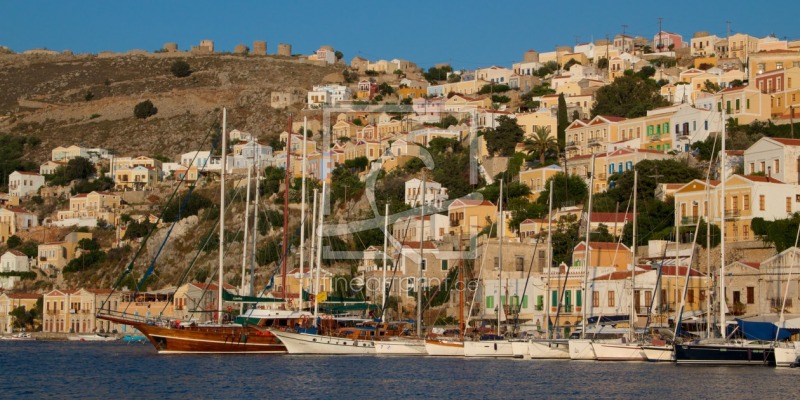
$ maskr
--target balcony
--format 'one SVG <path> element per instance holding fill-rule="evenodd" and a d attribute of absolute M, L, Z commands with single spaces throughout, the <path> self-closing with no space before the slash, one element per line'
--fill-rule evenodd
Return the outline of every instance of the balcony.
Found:
<path fill-rule="evenodd" d="M 602 138 L 591 138 L 588 140 L 588 144 L 591 146 L 603 146 L 604 144 L 604 139 Z"/>
<path fill-rule="evenodd" d="M 680 225 L 696 225 L 698 221 L 701 218 L 698 216 L 685 216 L 680 218 Z"/>
<path fill-rule="evenodd" d="M 458 219 L 454 220 L 450 220 L 450 227 L 456 227 L 460 226 L 461 222 L 461 220 L 457 220 Z"/>
<path fill-rule="evenodd" d="M 535 311 L 543 311 L 544 306 L 542 305 L 537 305 L 534 307 Z"/>
<path fill-rule="evenodd" d="M 561 308 L 561 312 L 566 313 L 572 313 L 574 310 L 574 306 L 572 305 L 562 305 Z"/>
<path fill-rule="evenodd" d="M 740 210 L 738 209 L 732 209 L 728 210 L 725 210 L 724 214 L 726 219 L 731 219 L 740 217 Z"/>
<path fill-rule="evenodd" d="M 569 148 L 576 149 L 579 147 L 577 143 L 578 142 L 573 141 L 569 141 L 567 142 L 566 143 L 566 149 L 571 149 Z"/>

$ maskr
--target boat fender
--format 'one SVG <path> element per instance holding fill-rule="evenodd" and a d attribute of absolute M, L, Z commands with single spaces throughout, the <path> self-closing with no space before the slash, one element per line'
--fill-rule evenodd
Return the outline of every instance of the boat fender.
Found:
<path fill-rule="evenodd" d="M 494 343 L 494 350 L 497 351 L 497 343 Z"/>

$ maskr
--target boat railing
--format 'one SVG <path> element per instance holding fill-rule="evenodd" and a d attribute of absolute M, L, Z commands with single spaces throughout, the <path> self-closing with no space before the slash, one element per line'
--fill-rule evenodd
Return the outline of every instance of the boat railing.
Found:
<path fill-rule="evenodd" d="M 102 309 L 98 309 L 95 314 L 99 317 L 105 316 L 128 320 L 132 322 L 137 322 L 151 324 L 155 324 L 155 321 L 160 319 L 167 320 L 166 318 L 155 318 L 152 316 L 149 317 L 140 315 L 129 314 L 121 311 Z"/>

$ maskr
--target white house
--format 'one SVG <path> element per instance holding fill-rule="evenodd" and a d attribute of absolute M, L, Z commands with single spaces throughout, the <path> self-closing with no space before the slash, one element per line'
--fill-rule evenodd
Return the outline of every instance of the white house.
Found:
<path fill-rule="evenodd" d="M 424 217 L 424 227 L 421 223 L 422 220 L 420 216 L 415 216 L 403 217 L 396 220 L 392 227 L 391 233 L 397 241 L 420 241 L 421 236 L 424 236 L 424 241 L 442 241 L 448 230 L 449 224 L 449 220 L 448 216 L 440 214 L 432 214 Z"/>
<path fill-rule="evenodd" d="M 423 201 L 425 205 L 434 206 L 439 208 L 443 207 L 444 203 L 449 197 L 447 192 L 447 188 L 442 187 L 440 183 L 430 180 L 426 181 L 424 190 L 426 191 L 423 195 L 422 180 L 414 178 L 405 182 L 405 198 L 404 203 L 412 207 L 416 207 L 421 205 Z"/>
<path fill-rule="evenodd" d="M 352 94 L 349 88 L 342 85 L 331 84 L 329 85 L 317 85 L 313 86 L 311 91 L 308 92 L 307 97 L 307 102 L 310 108 L 318 108 L 321 106 L 334 106 L 339 102 L 345 100 L 349 100 L 352 98 Z"/>
<path fill-rule="evenodd" d="M 9 272 L 30 272 L 30 262 L 28 257 L 24 254 L 15 250 L 7 250 L 0 258 L 0 272 L 6 273 Z M 5 289 L 12 289 L 16 283 L 21 278 L 17 276 L 2 276 L 0 279 L 0 288 Z"/>
<path fill-rule="evenodd" d="M 800 183 L 800 172 L 797 160 L 800 159 L 800 139 L 792 139 L 764 137 L 744 151 L 744 174 L 764 173 L 784 183 L 795 184 Z"/>
<path fill-rule="evenodd" d="M 37 193 L 38 189 L 43 186 L 45 180 L 43 176 L 37 173 L 21 171 L 14 171 L 9 176 L 9 193 L 11 196 L 26 197 Z"/>

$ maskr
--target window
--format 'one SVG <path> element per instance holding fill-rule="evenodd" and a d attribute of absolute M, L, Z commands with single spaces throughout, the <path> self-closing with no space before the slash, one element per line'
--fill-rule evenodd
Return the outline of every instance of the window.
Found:
<path fill-rule="evenodd" d="M 755 167 L 754 163 L 750 163 L 749 166 L 749 172 L 750 174 L 754 174 L 755 172 Z"/>
<path fill-rule="evenodd" d="M 743 225 L 743 239 L 748 240 L 749 240 L 750 226 L 746 225 Z"/>
<path fill-rule="evenodd" d="M 780 164 L 779 160 L 775 159 L 773 163 L 774 165 L 774 171 L 776 174 L 780 173 Z"/>
<path fill-rule="evenodd" d="M 445 271 L 448 270 L 448 260 L 444 259 L 446 260 L 441 260 L 441 270 Z"/>
<path fill-rule="evenodd" d="M 745 194 L 744 196 L 743 194 L 743 209 L 745 210 L 749 210 L 750 208 L 750 202 L 749 195 Z"/>
<path fill-rule="evenodd" d="M 407 281 L 408 282 L 407 289 L 407 294 L 408 296 L 412 296 L 415 290 L 415 280 L 413 277 L 409 277 Z"/>
<path fill-rule="evenodd" d="M 421 269 L 422 271 L 426 271 L 427 269 L 427 261 L 426 259 L 422 259 L 421 264 Z"/>
<path fill-rule="evenodd" d="M 688 289 L 687 294 L 687 302 L 691 304 L 693 304 L 695 301 L 694 294 L 694 290 L 692 289 Z"/>
<path fill-rule="evenodd" d="M 763 161 L 761 162 L 760 163 L 760 172 L 766 173 L 766 169 L 765 162 Z"/>
<path fill-rule="evenodd" d="M 524 271 L 524 257 L 520 256 L 516 256 L 515 259 L 515 270 L 518 271 Z"/>
<path fill-rule="evenodd" d="M 740 99 L 736 99 L 735 102 L 735 110 L 738 111 L 740 110 Z"/>
<path fill-rule="evenodd" d="M 615 292 L 613 291 L 609 291 L 607 296 L 607 303 L 608 307 L 614 307 L 615 305 Z"/>
<path fill-rule="evenodd" d="M 787 213 L 791 213 L 791 197 L 786 197 L 786 211 Z"/>
<path fill-rule="evenodd" d="M 582 305 L 582 292 L 581 290 L 577 290 L 575 291 L 576 299 L 576 306 L 581 307 Z"/>
<path fill-rule="evenodd" d="M 494 308 L 494 296 L 486 296 L 486 310 L 489 310 Z"/>
<path fill-rule="evenodd" d="M 746 99 L 746 109 L 749 110 L 750 108 L 750 99 Z"/>
<path fill-rule="evenodd" d="M 499 261 L 499 257 L 494 257 L 494 269 L 497 270 L 498 270 L 500 265 Z"/>
<path fill-rule="evenodd" d="M 592 305 L 595 306 L 599 306 L 600 302 L 599 297 L 600 299 L 600 292 L 598 291 L 593 291 L 592 294 Z"/>
<path fill-rule="evenodd" d="M 551 305 L 554 306 L 558 304 L 559 303 L 558 298 L 558 294 L 557 290 L 552 290 L 551 297 Z"/>

